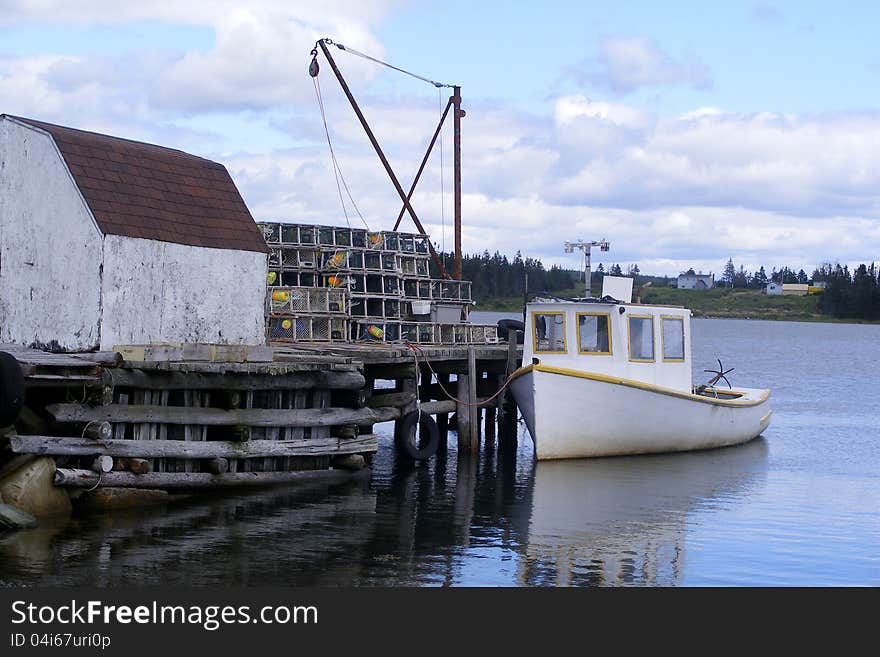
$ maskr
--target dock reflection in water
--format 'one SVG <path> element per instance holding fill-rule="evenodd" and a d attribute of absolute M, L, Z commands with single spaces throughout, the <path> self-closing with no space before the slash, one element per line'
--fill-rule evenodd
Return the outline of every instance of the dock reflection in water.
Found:
<path fill-rule="evenodd" d="M 37 529 L 0 537 L 0 583 L 10 584 L 118 586 L 191 584 L 236 586 L 282 584 L 291 579 L 287 573 L 308 570 L 319 585 L 322 572 L 354 577 L 359 554 L 372 532 L 376 499 L 366 480 L 332 488 L 311 486 L 308 490 L 274 489 L 221 495 L 202 495 L 156 507 L 110 513 L 94 513 L 54 526 L 48 519 Z"/>

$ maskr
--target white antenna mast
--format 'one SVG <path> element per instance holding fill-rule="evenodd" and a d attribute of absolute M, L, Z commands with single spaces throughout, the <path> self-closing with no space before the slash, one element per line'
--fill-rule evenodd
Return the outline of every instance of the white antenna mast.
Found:
<path fill-rule="evenodd" d="M 584 251 L 585 257 L 585 297 L 589 298 L 591 294 L 591 247 L 595 246 L 599 246 L 604 253 L 610 250 L 610 244 L 607 240 L 603 240 L 586 242 L 582 240 L 578 240 L 575 242 L 564 242 L 565 253 L 573 253 L 575 248 Z"/>

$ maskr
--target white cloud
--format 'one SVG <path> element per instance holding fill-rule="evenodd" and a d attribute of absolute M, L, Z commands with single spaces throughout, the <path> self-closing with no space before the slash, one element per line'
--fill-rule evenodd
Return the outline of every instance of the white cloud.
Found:
<path fill-rule="evenodd" d="M 464 249 L 524 253 L 551 263 L 580 266 L 561 251 L 564 240 L 608 238 L 613 244 L 605 262 L 638 263 L 643 271 L 670 274 L 689 267 L 719 272 L 729 256 L 748 268 L 782 266 L 810 269 L 826 259 L 851 262 L 877 259 L 880 248 L 880 113 L 805 115 L 731 113 L 715 107 L 700 107 L 676 117 L 660 117 L 625 102 L 574 95 L 553 98 L 547 107 L 530 113 L 471 97 L 462 125 Z M 118 23 L 147 19 L 209 26 L 215 30 L 216 42 L 205 50 L 136 52 L 112 59 L 96 54 L 0 57 L 0 110 L 189 150 L 226 163 L 256 218 L 342 224 L 344 219 L 307 68 L 308 52 L 317 37 L 326 34 L 381 58 L 383 51 L 376 29 L 395 2 L 348 3 L 260 2 L 244 6 L 236 2 L 55 3 L 6 3 L 0 24 L 49 22 Z M 382 95 L 369 83 L 377 69 L 342 54 L 339 60 L 405 190 L 409 185 L 440 114 L 434 96 Z M 371 227 L 391 228 L 402 204 L 326 65 L 321 74 L 332 139 L 352 194 Z M 624 91 L 657 84 L 705 84 L 709 77 L 696 65 L 675 61 L 644 38 L 604 41 L 595 73 L 609 89 Z M 437 243 L 445 227 L 447 249 L 452 243 L 451 131 L 444 132 L 444 193 L 441 204 L 438 145 L 412 203 Z M 360 222 L 349 203 L 350 222 Z"/>
<path fill-rule="evenodd" d="M 687 85 L 699 89 L 707 89 L 713 84 L 705 67 L 694 61 L 677 61 L 661 49 L 653 39 L 628 36 L 609 36 L 602 39 L 598 56 L 593 59 L 582 62 L 579 68 L 571 72 L 574 78 L 583 84 L 590 83 L 600 88 L 623 94 L 631 92 L 639 88 L 670 85 Z"/>
<path fill-rule="evenodd" d="M 880 209 L 875 191 L 880 168 L 880 115 L 778 116 L 699 112 L 672 119 L 658 119 L 624 106 L 589 102 L 577 97 L 557 100 L 553 119 L 512 113 L 497 107 L 469 114 L 464 123 L 464 248 L 470 252 L 497 249 L 510 255 L 517 250 L 545 259 L 546 264 L 571 262 L 560 252 L 563 240 L 606 237 L 613 242 L 609 262 L 638 262 L 644 271 L 673 274 L 690 261 L 695 268 L 719 271 L 729 256 L 749 268 L 783 266 L 810 269 L 827 259 L 849 262 L 874 259 L 880 249 Z M 257 195 L 247 176 L 241 181 L 247 201 L 260 210 L 286 202 L 292 193 L 308 208 L 324 207 L 309 214 L 317 221 L 342 219 L 332 176 L 319 147 L 312 154 L 319 164 L 308 175 L 325 177 L 320 190 L 300 172 L 271 184 L 263 175 Z M 393 221 L 401 205 L 370 149 L 360 150 L 345 142 L 341 158 L 359 204 L 371 223 Z M 436 241 L 440 241 L 439 174 L 434 159 L 413 204 Z M 400 122 L 410 126 L 419 118 L 425 123 L 424 140 L 431 130 L 423 110 L 407 112 L 403 103 L 395 110 Z M 580 149 L 581 135 L 607 129 L 606 148 Z M 451 241 L 451 174 L 447 149 L 446 200 L 447 246 Z M 394 142 L 393 154 L 407 151 L 407 143 Z M 367 105 L 368 116 L 387 110 Z"/>
<path fill-rule="evenodd" d="M 599 101 L 591 101 L 581 95 L 560 97 L 555 103 L 554 116 L 556 123 L 561 126 L 570 125 L 580 118 L 585 117 L 609 122 L 619 127 L 634 129 L 641 129 L 653 123 L 653 117 L 644 112 L 635 109 L 622 104 L 615 104 Z"/>
<path fill-rule="evenodd" d="M 120 24 L 146 20 L 209 27 L 215 31 L 215 43 L 209 50 L 153 55 L 149 71 L 143 70 L 143 54 L 130 55 L 111 62 L 92 55 L 72 59 L 65 73 L 50 70 L 45 57 L 16 59 L 8 69 L 0 72 L 11 91 L 5 102 L 28 102 L 20 68 L 56 93 L 68 89 L 51 88 L 65 77 L 84 94 L 89 83 L 107 86 L 122 84 L 126 90 L 133 86 L 125 82 L 133 79 L 153 112 L 211 112 L 269 108 L 303 102 L 313 97 L 312 83 L 307 73 L 309 52 L 319 38 L 327 36 L 382 58 L 383 47 L 372 31 L 389 11 L 402 3 L 398 0 L 370 0 L 353 4 L 340 0 L 318 3 L 299 1 L 265 0 L 245 5 L 231 0 L 198 0 L 187 2 L 157 0 L 133 3 L 86 0 L 74 3 L 48 0 L 29 2 L 12 0 L 0 15 L 0 26 L 53 23 L 77 25 Z M 376 68 L 359 59 L 349 57 L 341 66 L 351 78 L 369 81 L 376 76 Z M 58 93 L 52 100 L 62 103 Z"/>

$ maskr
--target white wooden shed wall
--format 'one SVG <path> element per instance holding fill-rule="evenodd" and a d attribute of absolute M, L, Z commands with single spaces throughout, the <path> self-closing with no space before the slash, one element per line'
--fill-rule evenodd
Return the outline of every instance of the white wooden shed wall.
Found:
<path fill-rule="evenodd" d="M 156 342 L 207 342 L 262 345 L 265 341 L 264 304 L 267 256 L 259 252 L 191 246 L 101 233 L 51 136 L 44 131 L 8 118 L 0 118 L 0 341 L 43 346 L 69 351 L 112 349 L 114 345 Z"/>
<path fill-rule="evenodd" d="M 262 344 L 265 340 L 264 300 L 267 271 L 267 256 L 261 253 L 199 247 L 112 235 L 104 238 L 104 259 L 102 349 L 119 344 L 143 344 L 161 335 L 163 341 Z M 144 312 L 145 308 L 157 309 L 161 312 Z"/>
<path fill-rule="evenodd" d="M 40 131 L 6 119 L 0 121 L 0 341 L 39 345 L 74 351 L 94 349 L 99 346 L 102 248 L 102 236 L 51 137 Z"/>

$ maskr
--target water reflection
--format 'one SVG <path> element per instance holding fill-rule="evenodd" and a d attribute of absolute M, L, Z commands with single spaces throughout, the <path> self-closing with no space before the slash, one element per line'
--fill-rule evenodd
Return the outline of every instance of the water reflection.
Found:
<path fill-rule="evenodd" d="M 693 453 L 537 463 L 535 470 L 527 544 L 517 577 L 520 585 L 675 585 L 680 583 L 687 531 L 695 509 L 730 499 L 742 502 L 766 479 L 767 445 L 763 437 L 741 446 Z"/>
<path fill-rule="evenodd" d="M 307 562 L 318 585 L 324 571 L 356 578 L 357 573 L 348 570 L 372 532 L 376 498 L 365 479 L 341 486 L 271 489 L 234 494 L 197 496 L 174 500 L 170 504 L 131 511 L 93 513 L 54 525 L 46 520 L 39 529 L 0 536 L 0 580 L 10 583 L 107 586 L 164 584 L 241 585 L 284 583 L 286 568 L 302 569 L 302 562 Z"/>
<path fill-rule="evenodd" d="M 269 490 L 177 500 L 165 506 L 124 513 L 93 514 L 0 538 L 1 579 L 13 584 L 122 586 L 155 584 L 246 585 L 552 585 L 676 584 L 679 580 L 689 513 L 727 498 L 742 499 L 764 478 L 767 447 L 762 439 L 740 447 L 693 454 L 542 463 L 535 466 L 527 440 L 519 448 L 502 445 L 477 457 L 459 457 L 451 440 L 449 452 L 417 467 L 395 459 L 389 445 L 380 452 L 373 479 L 340 486 Z"/>

